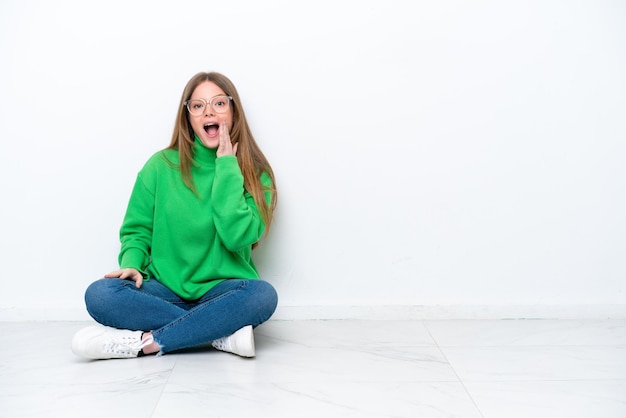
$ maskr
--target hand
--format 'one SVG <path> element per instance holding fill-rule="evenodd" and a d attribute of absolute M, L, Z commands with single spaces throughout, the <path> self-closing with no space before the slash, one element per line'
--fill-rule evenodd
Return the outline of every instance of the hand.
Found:
<path fill-rule="evenodd" d="M 230 155 L 236 155 L 238 143 L 232 145 L 229 133 L 228 128 L 225 123 L 221 123 L 219 127 L 219 144 L 217 150 L 217 157 L 225 156 Z"/>
<path fill-rule="evenodd" d="M 110 278 L 129 279 L 135 282 L 136 288 L 140 288 L 142 284 L 143 280 L 143 275 L 137 270 L 133 268 L 126 268 L 124 269 L 117 270 L 109 273 L 104 276 L 106 278 Z"/>

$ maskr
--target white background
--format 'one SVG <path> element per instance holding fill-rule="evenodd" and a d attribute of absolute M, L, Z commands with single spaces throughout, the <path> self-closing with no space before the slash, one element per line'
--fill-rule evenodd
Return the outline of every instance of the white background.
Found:
<path fill-rule="evenodd" d="M 226 74 L 237 85 L 253 132 L 277 174 L 280 198 L 274 229 L 254 255 L 263 276 L 278 288 L 282 306 L 406 306 L 445 307 L 626 305 L 625 283 L 626 259 L 626 3 L 619 1 L 312 1 L 154 1 L 2 0 L 0 7 L 0 258 L 0 319 L 85 318 L 82 296 L 86 285 L 117 267 L 118 232 L 136 173 L 150 155 L 169 144 L 179 98 L 188 79 L 199 71 L 215 70 Z"/>

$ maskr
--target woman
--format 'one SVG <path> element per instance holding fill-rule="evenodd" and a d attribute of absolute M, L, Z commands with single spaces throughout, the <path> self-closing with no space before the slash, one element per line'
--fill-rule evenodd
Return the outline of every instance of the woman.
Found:
<path fill-rule="evenodd" d="M 74 354 L 92 359 L 129 358 L 156 353 L 162 354 L 211 342 L 214 348 L 247 357 L 255 357 L 253 328 L 269 319 L 277 307 L 277 293 L 270 284 L 260 280 L 250 252 L 270 226 L 277 196 L 273 171 L 254 139 L 247 122 L 239 96 L 232 82 L 221 73 L 198 73 L 188 83 L 183 92 L 170 145 L 152 156 L 138 174 L 120 231 L 121 249 L 119 256 L 120 268 L 88 286 L 85 297 L 88 312 L 100 325 L 79 330 L 72 341 Z"/>

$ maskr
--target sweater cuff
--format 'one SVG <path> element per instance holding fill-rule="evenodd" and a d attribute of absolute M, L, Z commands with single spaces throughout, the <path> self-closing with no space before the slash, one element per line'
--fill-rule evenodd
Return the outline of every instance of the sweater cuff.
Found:
<path fill-rule="evenodd" d="M 136 248 L 129 248 L 123 255 L 120 259 L 119 263 L 121 268 L 133 268 L 139 271 L 142 275 L 147 276 L 147 274 L 144 270 L 145 265 L 147 264 L 145 260 L 146 258 L 144 252 Z"/>

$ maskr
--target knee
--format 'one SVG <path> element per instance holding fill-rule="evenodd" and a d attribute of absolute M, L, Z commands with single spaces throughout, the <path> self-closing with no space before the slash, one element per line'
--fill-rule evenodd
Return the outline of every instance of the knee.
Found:
<path fill-rule="evenodd" d="M 85 293 L 85 302 L 88 313 L 95 319 L 101 316 L 101 313 L 106 311 L 110 308 L 113 301 L 114 294 L 123 286 L 123 280 L 107 279 L 100 279 L 90 284 Z"/>
<path fill-rule="evenodd" d="M 263 305 L 265 311 L 269 314 L 268 317 L 272 315 L 277 308 L 278 300 L 278 296 L 277 292 L 273 286 L 269 283 L 265 281 L 261 280 L 255 280 L 257 298 Z"/>

